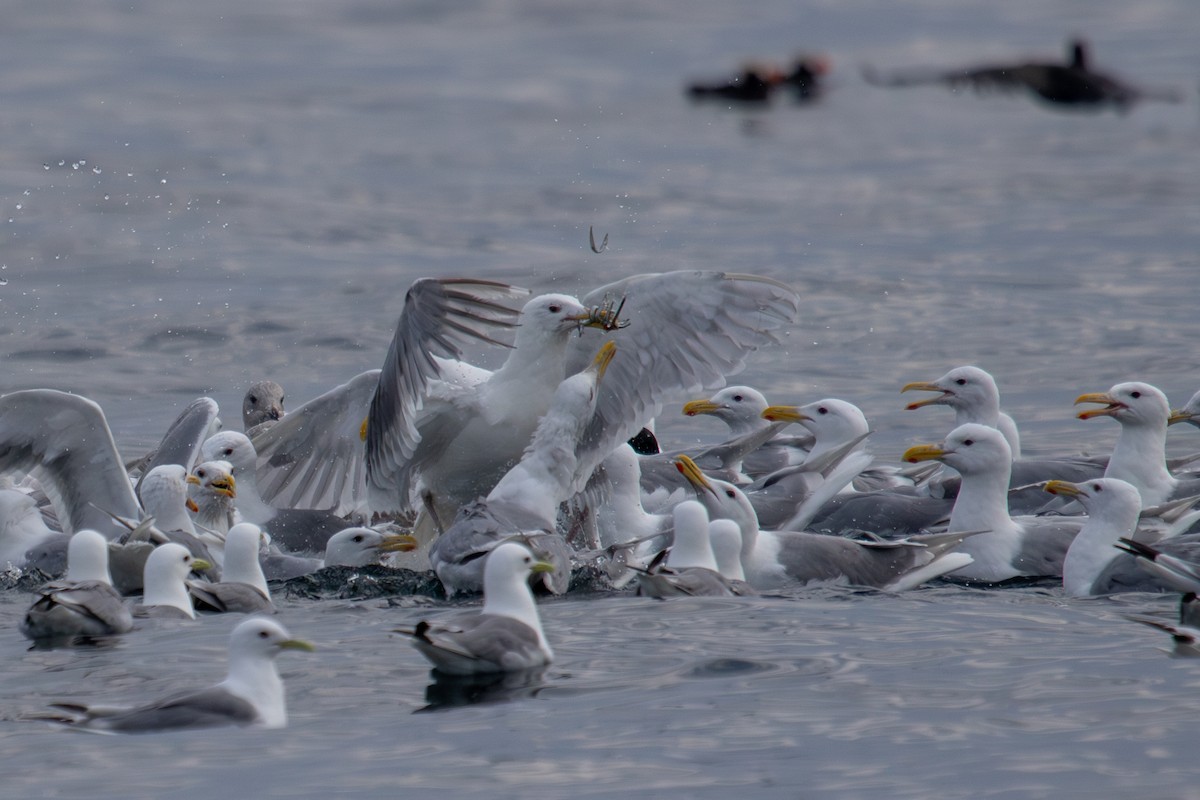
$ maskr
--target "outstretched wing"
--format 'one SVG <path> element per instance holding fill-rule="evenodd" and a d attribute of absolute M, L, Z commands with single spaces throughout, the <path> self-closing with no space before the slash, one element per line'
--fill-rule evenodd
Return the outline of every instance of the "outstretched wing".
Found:
<path fill-rule="evenodd" d="M 498 282 L 457 278 L 453 279 L 422 278 L 411 284 L 369 408 L 366 436 L 366 477 L 373 509 L 383 511 L 406 507 L 410 475 L 409 462 L 421 437 L 416 424 L 417 412 L 422 408 L 430 381 L 443 374 L 436 357 L 457 360 L 462 356 L 462 346 L 475 340 L 503 344 L 494 338 L 496 330 L 515 327 L 521 310 L 508 304 L 527 296 L 529 291 Z"/>
<path fill-rule="evenodd" d="M 260 493 L 267 502 L 281 508 L 327 509 L 342 517 L 366 504 L 365 451 L 362 428 L 379 380 L 380 370 L 370 370 L 306 403 L 255 435 L 252 441 L 257 453 L 257 480 Z"/>
<path fill-rule="evenodd" d="M 113 540 L 127 530 L 115 523 L 109 513 L 135 520 L 141 515 L 139 505 L 101 408 L 88 398 L 48 389 L 17 391 L 0 397 L 0 473 L 12 471 L 35 472 L 54 505 L 66 534 L 90 527 Z"/>
<path fill-rule="evenodd" d="M 573 374 L 583 368 L 596 353 L 600 336 L 613 336 L 619 350 L 600 385 L 596 411 L 577 448 L 578 464 L 574 489 L 580 490 L 593 470 L 619 444 L 627 440 L 659 412 L 662 401 L 685 392 L 696 392 L 722 385 L 727 377 L 743 370 L 747 355 L 761 346 L 778 341 L 782 329 L 796 321 L 799 311 L 799 297 L 793 289 L 773 279 L 752 275 L 705 271 L 681 271 L 635 276 L 594 290 L 581 301 L 588 307 L 601 306 L 607 301 L 624 302 L 620 315 L 629 325 L 606 333 L 587 328 L 571 342 L 566 373 Z"/>

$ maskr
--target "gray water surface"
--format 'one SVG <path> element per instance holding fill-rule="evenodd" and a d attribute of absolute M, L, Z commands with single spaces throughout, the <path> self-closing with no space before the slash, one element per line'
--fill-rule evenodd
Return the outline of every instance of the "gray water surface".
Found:
<path fill-rule="evenodd" d="M 939 440 L 951 423 L 945 408 L 905 412 L 898 388 L 970 362 L 993 371 L 1030 454 L 1107 450 L 1117 425 L 1073 419 L 1072 399 L 1128 379 L 1152 381 L 1180 405 L 1200 386 L 1194 335 L 1200 218 L 1197 16 L 1189 0 L 969 3 L 911 0 L 894 3 L 733 2 L 390 3 L 377 0 L 67 3 L 8 6 L 0 55 L 0 295 L 1 391 L 53 386 L 99 401 L 125 455 L 151 448 L 179 410 L 201 393 L 216 397 L 233 429 L 246 385 L 266 376 L 285 384 L 290 408 L 382 362 L 407 285 L 418 276 L 478 275 L 546 290 L 581 292 L 630 273 L 701 268 L 766 274 L 794 285 L 803 297 L 801 320 L 782 345 L 754 355 L 742 377 L 781 403 L 840 396 L 861 406 L 873 423 L 872 450 L 886 462 L 914 442 Z M 501 687 L 490 701 L 424 712 L 430 679 L 422 658 L 391 629 L 444 611 L 441 601 L 281 599 L 281 621 L 321 649 L 282 656 L 292 721 L 285 731 L 205 731 L 136 738 L 82 736 L 23 719 L 56 700 L 131 702 L 220 679 L 231 618 L 138 630 L 109 647 L 30 652 L 14 626 L 29 597 L 13 590 L 0 597 L 0 731 L 7 768 L 0 793 L 10 797 L 481 796 L 1063 797 L 1195 797 L 1198 664 L 1165 656 L 1166 637 L 1125 619 L 1124 613 L 1173 614 L 1168 595 L 1068 600 L 1053 585 L 994 590 L 938 586 L 898 596 L 828 589 L 768 598 L 663 602 L 590 594 L 543 602 L 543 617 L 557 660 L 534 685 Z M 968 64 L 1058 53 L 1074 33 L 1091 38 L 1097 63 L 1135 82 L 1184 90 L 1185 103 L 1094 114 L 1048 110 L 1021 96 L 867 86 L 858 67 Z M 786 60 L 798 49 L 825 51 L 833 62 L 829 94 L 815 106 L 743 110 L 690 104 L 681 93 L 687 79 L 722 77 L 750 56 Z M 671 445 L 718 438 L 719 425 L 663 411 L 658 430 Z M 1170 431 L 1172 453 L 1200 450 L 1195 430 Z M 591 225 L 611 246 L 597 256 L 586 245 Z"/>

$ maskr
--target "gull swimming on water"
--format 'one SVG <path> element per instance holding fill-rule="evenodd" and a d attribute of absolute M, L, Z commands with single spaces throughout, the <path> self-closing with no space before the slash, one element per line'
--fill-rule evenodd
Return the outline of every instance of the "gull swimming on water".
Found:
<path fill-rule="evenodd" d="M 963 541 L 979 532 L 973 531 L 919 536 L 893 541 L 859 541 L 837 536 L 795 531 L 760 531 L 753 508 L 741 489 L 728 482 L 707 478 L 688 457 L 679 457 L 678 467 L 695 487 L 696 497 L 714 519 L 730 519 L 737 523 L 742 535 L 741 561 L 750 585 L 759 588 L 795 584 L 838 583 L 900 591 L 969 565 L 972 557 L 960 551 Z"/>
<path fill-rule="evenodd" d="M 194 605 L 187 581 L 192 570 L 200 571 L 209 568 L 210 564 L 202 559 L 196 559 L 184 546 L 174 543 L 165 543 L 157 547 L 149 554 L 144 567 L 142 603 L 134 608 L 135 616 L 195 619 Z"/>
<path fill-rule="evenodd" d="M 481 610 L 434 622 L 421 621 L 412 630 L 396 629 L 412 637 L 413 644 L 440 672 L 452 675 L 469 675 L 532 669 L 551 663 L 553 653 L 546 639 L 528 582 L 529 574 L 553 570 L 549 563 L 536 560 L 530 550 L 515 542 L 504 542 L 487 554 L 484 575 L 484 602 Z"/>
<path fill-rule="evenodd" d="M 1083 523 L 1083 519 L 1068 517 L 1023 517 L 1018 521 L 1009 515 L 1007 499 L 1012 460 L 1008 442 L 996 428 L 976 423 L 968 423 L 954 428 L 940 444 L 917 445 L 905 451 L 901 459 L 908 462 L 936 460 L 949 465 L 961 474 L 962 482 L 950 515 L 948 531 L 984 531 L 965 541 L 961 549 L 973 557 L 972 564 L 954 573 L 953 577 L 999 583 L 1020 576 L 1061 576 L 1067 549 Z"/>
<path fill-rule="evenodd" d="M 19 626 L 23 635 L 34 640 L 52 639 L 59 640 L 120 634 L 132 629 L 132 615 L 119 593 L 113 588 L 108 569 L 108 541 L 96 531 L 82 530 L 72 536 L 68 550 L 68 572 L 65 579 L 48 584 L 37 591 L 37 598 L 27 611 Z"/>
<path fill-rule="evenodd" d="M 231 725 L 282 728 L 288 724 L 284 686 L 275 664 L 275 657 L 285 650 L 314 651 L 312 643 L 293 638 L 283 626 L 272 620 L 254 617 L 241 622 L 230 634 L 228 674 L 223 681 L 208 689 L 178 693 L 141 707 L 123 707 L 59 703 L 51 706 L 63 715 L 57 720 L 76 728 L 107 733 L 151 733 L 174 729 Z"/>
<path fill-rule="evenodd" d="M 1106 392 L 1082 394 L 1074 401 L 1077 405 L 1083 403 L 1098 404 L 1104 407 L 1081 411 L 1076 415 L 1081 421 L 1107 415 L 1120 423 L 1121 428 L 1104 476 L 1122 479 L 1132 484 L 1140 493 L 1144 507 L 1158 506 L 1168 501 L 1200 493 L 1200 479 L 1179 480 L 1169 472 L 1166 460 L 1166 433 L 1171 411 L 1166 396 L 1158 388 L 1143 382 L 1118 383 Z"/>
<path fill-rule="evenodd" d="M 707 510 L 698 502 L 686 499 L 673 509 L 674 531 L 672 546 L 666 551 L 665 564 L 645 570 L 637 570 L 638 594 L 651 597 L 662 598 L 673 596 L 730 596 L 736 593 L 719 570 L 709 535 L 709 520 Z"/>
<path fill-rule="evenodd" d="M 199 608 L 215 612 L 274 613 L 269 588 L 259 562 L 259 552 L 263 533 L 259 527 L 251 523 L 239 523 L 230 529 L 226 537 L 221 580 L 217 583 L 190 581 L 188 585 L 193 599 Z"/>

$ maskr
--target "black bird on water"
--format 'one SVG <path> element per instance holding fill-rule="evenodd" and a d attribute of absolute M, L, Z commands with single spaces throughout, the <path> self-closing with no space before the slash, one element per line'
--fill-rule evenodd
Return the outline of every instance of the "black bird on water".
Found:
<path fill-rule="evenodd" d="M 1067 61 L 1063 63 L 1034 61 L 1004 65 L 988 65 L 947 70 L 915 70 L 882 75 L 870 67 L 863 68 L 864 78 L 871 84 L 889 87 L 902 87 L 938 83 L 954 88 L 971 87 L 978 91 L 995 90 L 1027 90 L 1041 100 L 1051 104 L 1088 109 L 1111 105 L 1121 112 L 1127 112 L 1136 102 L 1148 100 L 1179 102 L 1183 99 L 1177 91 L 1139 88 L 1092 68 L 1088 43 L 1078 37 L 1067 42 Z"/>
<path fill-rule="evenodd" d="M 800 55 L 795 59 L 789 72 L 773 64 L 757 62 L 746 64 L 737 75 L 727 80 L 711 83 L 691 83 L 685 92 L 694 100 L 705 100 L 710 99 L 752 104 L 769 102 L 776 88 L 789 87 L 796 102 L 806 102 L 816 99 L 821 90 L 820 80 L 829 70 L 828 60 L 821 56 Z"/>

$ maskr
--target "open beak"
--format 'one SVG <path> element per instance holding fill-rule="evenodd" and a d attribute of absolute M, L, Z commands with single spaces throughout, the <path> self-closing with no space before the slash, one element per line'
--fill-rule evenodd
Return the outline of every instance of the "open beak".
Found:
<path fill-rule="evenodd" d="M 1106 392 L 1099 393 L 1086 393 L 1076 398 L 1073 404 L 1090 403 L 1104 405 L 1104 408 L 1088 409 L 1078 413 L 1077 418 L 1083 420 L 1101 416 L 1112 416 L 1126 406 Z"/>
<path fill-rule="evenodd" d="M 925 406 L 942 403 L 946 398 L 951 396 L 952 393 L 932 382 L 913 382 L 907 384 L 900 389 L 901 393 L 912 391 L 925 391 L 939 393 L 936 396 L 917 401 L 912 402 L 905 406 L 906 410 L 913 410 Z"/>
<path fill-rule="evenodd" d="M 227 478 L 220 478 L 211 482 L 209 485 L 215 493 L 223 495 L 231 498 L 236 498 L 236 480 L 231 476 Z"/>

